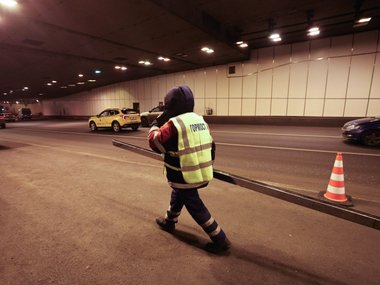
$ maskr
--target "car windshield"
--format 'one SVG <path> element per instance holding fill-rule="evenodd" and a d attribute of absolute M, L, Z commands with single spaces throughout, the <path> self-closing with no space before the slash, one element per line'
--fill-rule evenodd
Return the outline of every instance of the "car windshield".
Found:
<path fill-rule="evenodd" d="M 131 109 L 123 109 L 121 110 L 123 114 L 136 114 L 137 112 L 135 110 Z"/>

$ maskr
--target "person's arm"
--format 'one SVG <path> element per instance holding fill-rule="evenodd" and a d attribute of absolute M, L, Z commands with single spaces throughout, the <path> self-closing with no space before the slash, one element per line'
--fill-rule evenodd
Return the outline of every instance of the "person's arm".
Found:
<path fill-rule="evenodd" d="M 168 121 L 168 122 L 159 128 L 159 127 L 155 125 L 151 127 L 150 132 L 149 130 L 148 138 L 149 146 L 156 152 L 161 153 L 165 153 L 166 151 L 164 147 L 164 144 L 172 137 L 177 134 L 177 130 L 174 125 L 172 121 Z"/>

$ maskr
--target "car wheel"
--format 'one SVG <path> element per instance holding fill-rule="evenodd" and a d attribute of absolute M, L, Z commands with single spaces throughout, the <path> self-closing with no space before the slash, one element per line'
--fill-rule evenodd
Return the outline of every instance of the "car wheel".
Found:
<path fill-rule="evenodd" d="M 113 131 L 117 133 L 118 132 L 120 132 L 120 128 L 121 130 L 120 125 L 117 121 L 115 121 L 112 123 L 112 127 Z"/>
<path fill-rule="evenodd" d="M 97 129 L 96 123 L 92 121 L 90 123 L 90 127 L 91 131 L 96 131 Z"/>
<path fill-rule="evenodd" d="M 146 117 L 141 117 L 141 126 L 144 127 L 148 127 L 148 121 Z"/>
<path fill-rule="evenodd" d="M 380 131 L 372 130 L 373 131 L 368 131 L 364 133 L 361 139 L 364 144 L 368 146 L 380 146 Z"/>

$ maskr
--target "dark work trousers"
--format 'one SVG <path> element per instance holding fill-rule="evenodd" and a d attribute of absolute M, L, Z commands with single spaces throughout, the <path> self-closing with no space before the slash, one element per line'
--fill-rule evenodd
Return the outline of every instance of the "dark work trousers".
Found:
<path fill-rule="evenodd" d="M 167 212 L 166 217 L 165 217 L 168 222 L 172 222 L 176 223 L 184 205 L 192 217 L 203 229 L 210 237 L 214 241 L 223 240 L 227 237 L 224 232 L 220 227 L 214 218 L 213 218 L 208 210 L 199 196 L 198 190 L 197 188 L 187 189 L 179 189 L 173 188 L 171 195 L 170 207 Z"/>

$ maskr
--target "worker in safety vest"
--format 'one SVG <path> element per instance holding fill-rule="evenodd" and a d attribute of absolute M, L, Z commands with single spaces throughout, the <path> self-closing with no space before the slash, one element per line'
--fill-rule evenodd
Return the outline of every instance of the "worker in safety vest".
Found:
<path fill-rule="evenodd" d="M 200 198 L 197 190 L 207 186 L 209 182 L 213 177 L 213 162 L 215 155 L 215 146 L 207 124 L 202 117 L 193 112 L 194 106 L 194 98 L 191 89 L 187 86 L 179 86 L 171 89 L 167 94 L 164 101 L 165 105 L 165 111 L 154 121 L 149 133 L 148 138 L 150 147 L 155 151 L 164 155 L 164 159 L 165 171 L 169 185 L 172 187 L 171 199 L 169 208 L 166 213 L 165 217 L 157 218 L 156 221 L 160 228 L 169 232 L 173 232 L 179 216 L 184 205 L 192 217 L 203 229 L 210 237 L 212 241 L 205 246 L 205 250 L 215 253 L 223 252 L 229 249 L 231 244 L 226 235 L 212 216 Z"/>

